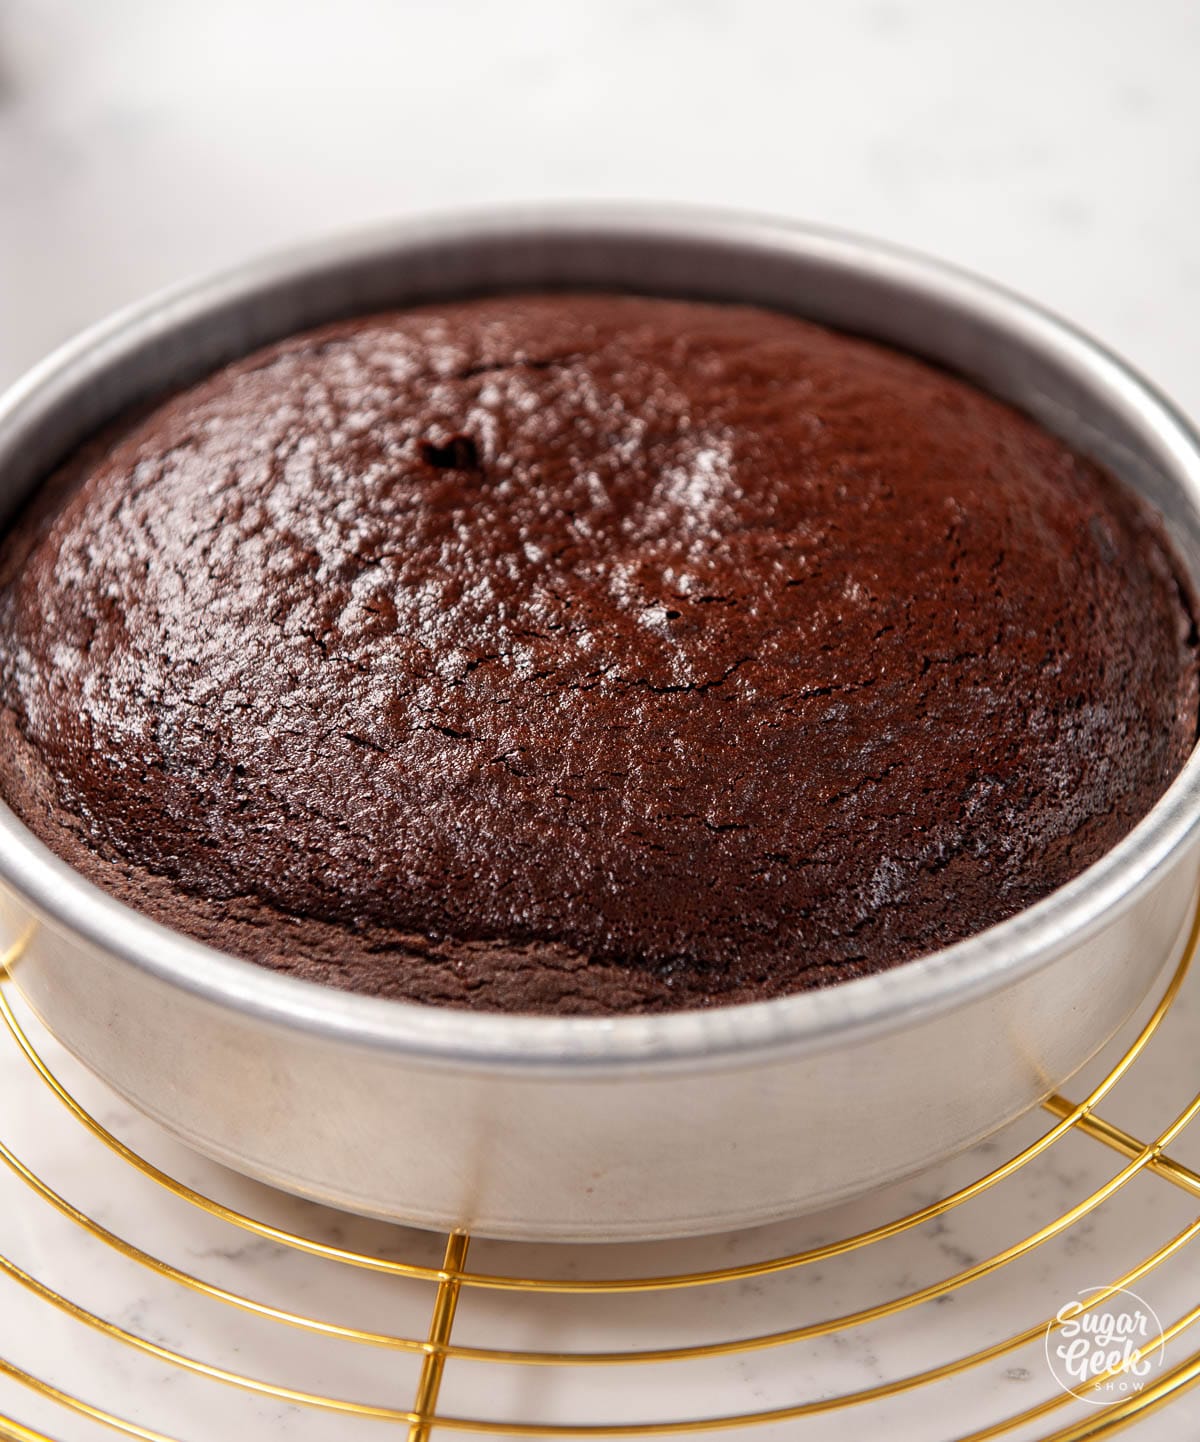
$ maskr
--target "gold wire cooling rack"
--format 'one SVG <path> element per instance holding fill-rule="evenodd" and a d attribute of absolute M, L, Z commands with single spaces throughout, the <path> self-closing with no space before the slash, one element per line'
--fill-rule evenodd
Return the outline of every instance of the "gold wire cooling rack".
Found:
<path fill-rule="evenodd" d="M 362 1329 L 271 1305 L 215 1284 L 142 1249 L 68 1200 L 0 1140 L 0 1161 L 45 1205 L 121 1256 L 169 1283 L 280 1327 L 416 1357 L 420 1368 L 411 1407 L 389 1407 L 287 1387 L 201 1361 L 88 1309 L 0 1255 L 0 1273 L 68 1319 L 156 1362 L 272 1402 L 358 1419 L 370 1419 L 407 1429 L 408 1442 L 428 1442 L 433 1434 L 468 1433 L 493 1437 L 602 1437 L 712 1433 L 763 1423 L 791 1422 L 852 1408 L 871 1433 L 871 1404 L 964 1375 L 1016 1352 L 1058 1325 L 1055 1317 L 1039 1316 L 1029 1326 L 996 1342 L 878 1385 L 764 1409 L 652 1422 L 501 1421 L 440 1411 L 439 1401 L 448 1369 L 488 1364 L 517 1368 L 605 1368 L 735 1356 L 837 1334 L 941 1300 L 1008 1267 L 1089 1218 L 1135 1176 L 1150 1174 L 1193 1198 L 1200 1198 L 1200 1174 L 1168 1156 L 1167 1149 L 1200 1111 L 1199 1094 L 1148 1142 L 1098 1116 L 1097 1108 L 1145 1051 L 1175 1001 L 1200 940 L 1199 907 L 1181 961 L 1136 1038 L 1080 1102 L 1052 1094 L 1044 1104 L 1054 1123 L 1028 1144 L 982 1176 L 902 1216 L 809 1249 L 726 1267 L 651 1276 L 535 1277 L 468 1268 L 469 1236 L 449 1235 L 441 1266 L 429 1266 L 328 1243 L 250 1216 L 179 1181 L 113 1134 L 55 1073 L 34 1041 L 36 1026 L 23 1022 L 12 973 L 21 946 L 0 959 L 0 1035 L 17 1047 L 51 1099 L 126 1166 L 214 1221 L 281 1248 L 427 1289 L 431 1321 L 423 1338 Z M 1016 1242 L 940 1280 L 824 1321 L 694 1345 L 597 1351 L 533 1350 L 470 1346 L 453 1339 L 459 1299 L 472 1289 L 505 1294 L 510 1305 L 551 1294 L 655 1294 L 765 1279 L 863 1250 L 944 1217 L 1059 1146 L 1068 1135 L 1085 1137 L 1125 1158 L 1122 1168 L 1078 1203 Z M 1046 1442 L 1075 1442 L 1109 1435 L 1171 1402 L 1200 1379 L 1200 1349 L 1161 1371 L 1142 1389 L 1064 1424 L 1062 1410 L 1080 1401 L 1064 1391 L 959 1437 L 959 1442 L 979 1442 L 1047 1423 Z M 164 1434 L 119 1416 L 0 1357 L 0 1375 L 68 1413 L 142 1442 L 174 1442 Z M 1163 1245 L 1095 1293 L 1093 1306 L 1134 1285 L 1181 1252 L 1200 1231 L 1199 1215 Z M 51 1442 L 49 1434 L 0 1414 L 0 1437 L 18 1442 Z M 1170 1344 L 1200 1319 L 1199 1305 L 1164 1326 L 1163 1341 Z M 1093 1378 L 1092 1387 L 1105 1383 L 1111 1372 Z"/>

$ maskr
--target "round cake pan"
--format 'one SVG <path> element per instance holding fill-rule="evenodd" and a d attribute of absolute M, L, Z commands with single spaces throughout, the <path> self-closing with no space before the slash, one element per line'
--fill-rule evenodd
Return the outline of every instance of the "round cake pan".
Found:
<path fill-rule="evenodd" d="M 158 926 L 82 880 L 0 806 L 0 941 L 25 944 L 13 973 L 21 990 L 58 1039 L 128 1100 L 195 1147 L 248 1174 L 332 1205 L 425 1226 L 518 1238 L 594 1240 L 663 1237 L 745 1226 L 833 1204 L 947 1157 L 1029 1109 L 1078 1069 L 1129 1017 L 1182 949 L 1197 879 L 1200 757 L 1194 755 L 1152 813 L 1098 864 L 1036 906 L 978 936 L 887 973 L 811 994 L 707 1011 L 606 1019 L 476 1014 L 359 996 L 278 975 Z M 13 389 L 0 407 L 0 503 L 8 514 L 60 459 L 105 421 L 258 346 L 301 328 L 377 308 L 511 289 L 587 287 L 749 302 L 787 310 L 913 351 L 977 382 L 1117 472 L 1160 508 L 1194 580 L 1200 572 L 1200 445 L 1193 430 L 1144 382 L 1097 344 L 1035 307 L 951 268 L 859 238 L 754 219 L 651 209 L 594 208 L 482 214 L 407 225 L 322 243 L 163 296 L 118 316 L 58 352 Z"/>

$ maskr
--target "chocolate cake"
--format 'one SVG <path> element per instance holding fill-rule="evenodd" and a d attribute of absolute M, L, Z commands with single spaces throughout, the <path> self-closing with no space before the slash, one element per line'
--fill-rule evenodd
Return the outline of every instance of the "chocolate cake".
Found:
<path fill-rule="evenodd" d="M 0 792 L 33 831 L 82 874 L 150 916 L 234 954 L 300 976 L 379 995 L 480 1009 L 574 1013 L 658 1011 L 769 998 L 878 971 L 968 936 L 1041 899 L 1110 849 L 1156 801 L 1188 756 L 1197 731 L 1196 639 L 1188 593 L 1156 518 L 1133 494 L 1020 414 L 919 360 L 773 312 L 639 297 L 563 294 L 472 300 L 336 323 L 264 349 L 101 436 L 47 483 L 9 534 L 0 563 Z"/>

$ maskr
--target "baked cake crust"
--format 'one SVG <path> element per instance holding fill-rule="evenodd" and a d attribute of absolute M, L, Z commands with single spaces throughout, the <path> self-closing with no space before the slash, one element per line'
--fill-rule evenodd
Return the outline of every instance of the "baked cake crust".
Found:
<path fill-rule="evenodd" d="M 346 321 L 269 346 L 102 437 L 50 481 L 9 535 L 0 562 L 0 791 L 26 823 L 77 870 L 153 917 L 235 954 L 322 982 L 416 1001 L 510 1011 L 609 1013 L 695 1007 L 771 997 L 876 971 L 975 933 L 1041 898 L 1109 850 L 1158 799 L 1193 747 L 1197 722 L 1196 636 L 1187 591 L 1149 508 L 1026 418 L 918 360 L 772 312 L 629 296 L 555 295 L 484 299 Z"/>

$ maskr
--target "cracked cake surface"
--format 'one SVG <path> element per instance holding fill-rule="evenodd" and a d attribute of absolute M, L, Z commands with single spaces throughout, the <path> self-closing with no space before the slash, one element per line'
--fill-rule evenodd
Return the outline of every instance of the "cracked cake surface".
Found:
<path fill-rule="evenodd" d="M 880 970 L 977 932 L 1041 898 L 1109 850 L 1159 798 L 1193 747 L 1197 724 L 1196 641 L 1188 592 L 1155 517 L 1129 491 L 1020 414 L 913 358 L 762 309 L 626 296 L 531 295 L 458 302 L 337 323 L 269 347 L 106 432 L 52 477 L 9 532 L 0 562 L 0 791 L 29 827 L 84 875 L 155 918 L 239 956 L 339 986 L 424 1002 L 513 1011 L 604 1013 L 695 1007 L 771 997 Z"/>

